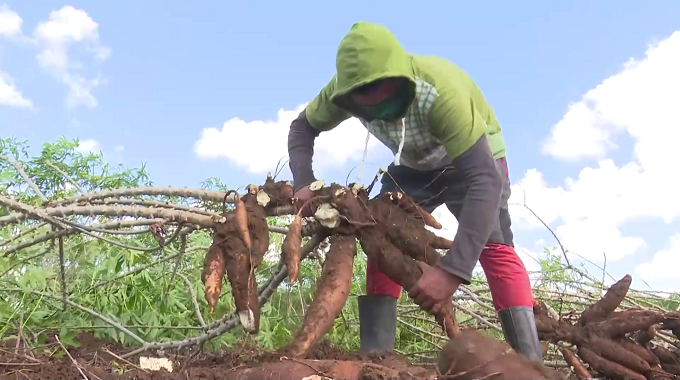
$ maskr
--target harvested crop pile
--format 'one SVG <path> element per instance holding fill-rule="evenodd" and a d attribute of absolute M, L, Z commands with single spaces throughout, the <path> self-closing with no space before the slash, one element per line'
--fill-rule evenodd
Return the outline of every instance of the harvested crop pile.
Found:
<path fill-rule="evenodd" d="M 680 357 L 676 351 L 650 342 L 658 330 L 673 330 L 680 319 L 680 313 L 640 309 L 629 309 L 621 311 L 615 311 L 628 292 L 632 279 L 629 274 L 611 286 L 603 297 L 585 310 L 574 324 L 567 318 L 557 319 L 551 316 L 547 307 L 540 301 L 535 301 L 534 310 L 540 340 L 558 344 L 566 344 L 570 346 L 562 349 L 565 360 L 573 369 L 578 378 L 583 379 L 599 375 L 613 380 L 634 379 L 671 379 L 680 374 L 678 363 Z"/>
<path fill-rule="evenodd" d="M 367 256 L 376 258 L 377 266 L 392 279 L 406 289 L 410 289 L 423 274 L 418 261 L 434 266 L 441 256 L 436 249 L 448 249 L 452 242 L 434 234 L 425 227 L 442 228 L 438 222 L 403 193 L 388 193 L 369 200 L 369 190 L 359 185 L 345 187 L 335 184 L 326 187 L 320 180 L 309 187 L 315 192 L 310 200 L 301 204 L 294 199 L 289 188 L 268 178 L 264 186 L 249 185 L 247 195 L 235 198 L 236 209 L 223 213 L 225 221 L 215 224 L 213 242 L 204 263 L 204 281 L 206 285 L 206 298 L 212 307 L 219 296 L 220 286 L 214 282 L 224 274 L 223 265 L 230 283 L 240 322 L 249 333 L 257 333 L 259 324 L 259 308 L 257 304 L 257 285 L 251 271 L 260 264 L 268 244 L 266 216 L 275 207 L 278 214 L 295 214 L 283 243 L 282 262 L 287 268 L 290 281 L 294 282 L 298 275 L 303 229 L 300 212 L 305 206 L 315 210 L 314 218 L 319 225 L 317 230 L 325 237 L 330 237 L 330 246 L 313 302 L 310 306 L 303 322 L 287 352 L 293 357 L 304 358 L 309 351 L 330 328 L 346 302 L 352 278 L 352 266 L 357 238 Z M 459 331 L 455 321 L 452 302 L 445 302 L 435 313 L 435 318 L 450 339 Z M 272 199 L 276 200 L 275 206 L 271 206 Z M 221 256 L 216 255 L 216 250 L 222 252 Z"/>
<path fill-rule="evenodd" d="M 427 223 L 436 225 L 434 218 L 418 207 L 404 194 L 387 194 L 369 200 L 367 189 L 356 185 L 345 188 L 333 183 L 330 187 L 312 186 L 316 193 L 310 201 L 316 210 L 315 216 L 328 233 L 347 237 L 335 240 L 336 244 L 341 244 L 345 246 L 334 251 L 332 242 L 329 258 L 335 254 L 338 258 L 329 262 L 330 268 L 324 268 L 317 294 L 329 301 L 316 303 L 316 298 L 309 310 L 319 317 L 306 319 L 295 340 L 298 345 L 291 350 L 295 356 L 304 356 L 307 352 L 330 327 L 342 308 L 346 300 L 346 293 L 352 277 L 351 266 L 354 248 L 347 239 L 358 239 L 364 251 L 370 257 L 375 258 L 379 268 L 392 279 L 406 289 L 410 289 L 423 274 L 417 262 L 418 260 L 434 266 L 440 256 L 436 249 L 450 247 L 451 242 L 440 238 L 426 228 Z M 451 302 L 446 302 L 436 314 L 435 318 L 451 339 L 458 331 Z M 329 282 L 326 277 L 334 277 Z M 407 207 L 410 203 L 413 207 Z"/>

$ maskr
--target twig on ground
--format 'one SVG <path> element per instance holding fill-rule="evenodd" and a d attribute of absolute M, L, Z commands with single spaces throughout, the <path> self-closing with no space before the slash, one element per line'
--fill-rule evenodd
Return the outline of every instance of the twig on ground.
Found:
<path fill-rule="evenodd" d="M 55 339 L 62 349 L 70 359 L 81 375 L 84 380 L 89 380 L 89 379 L 85 374 L 78 363 L 77 362 L 71 355 L 64 345 L 62 343 L 57 335 L 55 335 Z"/>
<path fill-rule="evenodd" d="M 105 347 L 101 347 L 102 351 L 103 351 L 116 359 L 121 361 L 131 366 L 148 374 L 150 374 L 151 373 L 147 370 L 142 368 L 129 361 L 128 360 L 123 358 L 109 350 Z"/>
<path fill-rule="evenodd" d="M 34 363 L 41 364 L 43 363 L 39 360 L 26 354 L 24 354 L 17 352 L 11 353 L 13 352 L 0 348 L 0 352 L 3 352 L 8 354 L 12 354 L 18 357 L 20 357 L 28 360 Z"/>

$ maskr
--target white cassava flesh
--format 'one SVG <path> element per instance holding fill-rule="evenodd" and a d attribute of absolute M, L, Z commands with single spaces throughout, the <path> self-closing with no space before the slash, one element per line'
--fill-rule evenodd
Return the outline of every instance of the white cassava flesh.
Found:
<path fill-rule="evenodd" d="M 317 209 L 314 216 L 316 220 L 318 220 L 321 225 L 328 228 L 333 228 L 337 227 L 340 223 L 340 214 L 331 204 L 327 203 L 322 203 Z"/>

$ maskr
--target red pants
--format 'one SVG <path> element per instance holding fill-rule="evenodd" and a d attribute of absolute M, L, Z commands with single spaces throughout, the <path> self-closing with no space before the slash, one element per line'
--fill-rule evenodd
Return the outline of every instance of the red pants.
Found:
<path fill-rule="evenodd" d="M 531 286 L 527 272 L 522 261 L 511 246 L 499 244 L 489 244 L 483 249 L 479 260 L 484 271 L 489 285 L 495 309 L 500 310 L 518 306 L 533 307 L 533 299 Z M 366 280 L 366 293 L 376 295 L 387 295 L 398 299 L 401 292 L 401 286 L 379 271 L 374 261 L 369 259 L 367 267 Z"/>

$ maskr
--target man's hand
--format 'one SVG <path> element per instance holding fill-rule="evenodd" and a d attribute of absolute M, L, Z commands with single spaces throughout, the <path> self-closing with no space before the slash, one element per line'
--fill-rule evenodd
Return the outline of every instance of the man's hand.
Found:
<path fill-rule="evenodd" d="M 313 192 L 309 188 L 309 186 L 303 186 L 296 192 L 294 196 L 297 200 L 295 206 L 296 211 L 303 207 L 305 208 L 301 211 L 301 216 L 306 217 L 313 216 L 314 212 L 311 208 L 307 201 L 312 198 Z"/>
<path fill-rule="evenodd" d="M 435 313 L 441 303 L 451 298 L 462 282 L 462 279 L 445 271 L 438 267 L 432 267 L 422 262 L 418 262 L 423 274 L 417 282 L 409 291 L 409 295 L 421 309 L 431 313 Z"/>

